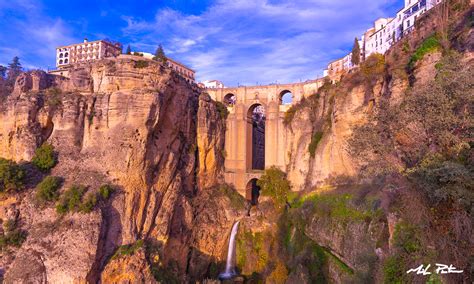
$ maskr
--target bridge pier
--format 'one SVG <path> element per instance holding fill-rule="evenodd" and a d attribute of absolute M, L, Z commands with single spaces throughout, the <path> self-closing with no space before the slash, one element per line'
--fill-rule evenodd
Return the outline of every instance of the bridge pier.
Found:
<path fill-rule="evenodd" d="M 263 170 L 254 170 L 252 163 L 253 146 L 252 139 L 252 116 L 248 114 L 258 105 L 262 105 L 265 110 L 265 134 L 264 153 L 265 158 L 264 168 L 275 166 L 284 171 L 288 161 L 287 144 L 287 130 L 283 123 L 286 111 L 290 108 L 291 104 L 281 104 L 281 96 L 286 93 L 291 92 L 293 96 L 292 104 L 298 102 L 305 96 L 315 94 L 323 83 L 323 79 L 319 79 L 302 83 L 278 85 L 213 89 L 206 90 L 213 99 L 227 104 L 229 112 L 226 124 L 225 147 L 225 183 L 233 184 L 240 194 L 245 197 L 247 184 L 254 178 L 259 179 L 263 173 Z M 233 96 L 233 100 L 228 99 Z"/>

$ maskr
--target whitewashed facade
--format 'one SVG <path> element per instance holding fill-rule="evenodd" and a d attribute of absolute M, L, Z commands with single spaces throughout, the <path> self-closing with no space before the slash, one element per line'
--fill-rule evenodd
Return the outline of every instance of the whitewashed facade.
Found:
<path fill-rule="evenodd" d="M 119 56 L 122 52 L 122 45 L 119 43 L 113 43 L 106 40 L 100 40 L 89 42 L 86 38 L 83 43 L 75 44 L 56 48 L 56 66 L 60 68 L 68 66 L 72 64 L 90 61 L 97 60 L 108 57 L 114 57 Z"/>
<path fill-rule="evenodd" d="M 405 0 L 403 9 L 399 10 L 394 18 L 379 18 L 374 22 L 374 26 L 367 30 L 361 37 L 359 45 L 361 47 L 362 61 L 374 53 L 385 54 L 395 42 L 397 42 L 414 29 L 417 18 L 441 2 L 441 0 Z M 330 76 L 336 73 L 347 71 L 354 68 L 351 61 L 351 53 L 350 53 L 342 58 L 341 58 L 330 63 L 324 73 L 325 76 Z"/>
<path fill-rule="evenodd" d="M 223 83 L 221 81 L 217 80 L 208 80 L 201 82 L 201 83 L 204 88 L 209 88 L 213 89 L 218 88 L 223 88 L 225 87 Z"/>

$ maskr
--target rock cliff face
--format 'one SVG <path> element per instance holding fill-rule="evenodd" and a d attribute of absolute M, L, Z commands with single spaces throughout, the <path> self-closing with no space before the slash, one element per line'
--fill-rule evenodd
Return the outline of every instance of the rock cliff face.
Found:
<path fill-rule="evenodd" d="M 353 126 L 362 123 L 367 113 L 368 108 L 363 87 L 358 87 L 351 90 L 350 95 L 330 97 L 327 93 L 322 92 L 318 97 L 306 101 L 287 127 L 290 133 L 288 136 L 287 153 L 290 153 L 290 161 L 287 167 L 288 178 L 297 191 L 323 184 L 329 178 L 337 176 L 351 176 L 357 173 L 352 160 L 347 150 L 347 141 L 350 136 Z M 322 136 L 316 148 L 313 157 L 308 149 L 313 137 L 319 131 Z"/>
<path fill-rule="evenodd" d="M 439 278 L 407 275 L 406 270 L 419 266 L 420 258 L 430 263 L 454 262 L 465 271 L 469 269 L 471 260 L 465 244 L 473 244 L 472 227 L 466 218 L 471 211 L 451 202 L 450 197 L 441 197 L 446 203 L 432 203 L 434 189 L 443 187 L 443 177 L 434 174 L 427 177 L 434 183 L 427 193 L 410 177 L 411 171 L 417 171 L 409 157 L 424 151 L 424 144 L 431 146 L 426 151 L 448 156 L 450 151 L 457 153 L 452 162 L 472 169 L 472 148 L 468 145 L 464 154 L 451 150 L 444 152 L 425 136 L 429 130 L 413 125 L 418 111 L 431 115 L 437 120 L 445 121 L 445 116 L 460 116 L 467 126 L 473 124 L 464 116 L 473 100 L 464 98 L 458 109 L 466 109 L 460 113 L 451 107 L 456 104 L 456 95 L 472 97 L 472 75 L 474 44 L 472 26 L 460 18 L 453 20 L 450 41 L 457 42 L 458 50 L 438 46 L 430 49 L 426 47 L 426 42 L 436 37 L 436 13 L 422 19 L 423 26 L 401 41 L 384 56 L 376 56 L 359 68 L 345 75 L 340 82 L 323 86 L 317 93 L 292 106 L 285 117 L 288 160 L 285 171 L 292 186 L 303 198 L 295 202 L 276 218 L 266 201 L 260 200 L 259 208 L 252 212 L 251 219 L 243 219 L 238 238 L 237 259 L 243 274 L 275 283 L 313 283 L 324 280 L 334 283 L 419 283 Z M 380 179 L 375 173 L 362 171 L 373 153 L 356 155 L 350 152 L 353 135 L 358 128 L 365 125 L 381 131 L 377 134 L 386 138 L 380 148 L 389 148 L 390 153 L 383 157 L 396 170 Z M 412 105 L 407 118 L 401 110 L 413 96 L 423 96 L 423 90 L 439 93 L 439 97 L 419 102 L 427 105 L 425 109 Z M 450 194 L 462 188 L 471 192 L 451 198 L 467 200 L 468 208 L 472 205 L 472 183 L 455 181 L 448 178 L 447 183 L 460 187 L 449 187 Z M 462 275 L 438 276 L 444 283 L 470 283 L 472 276 L 466 273 Z M 444 97 L 438 86 L 442 77 L 449 81 L 448 96 Z M 391 123 L 400 119 L 404 124 L 395 129 L 375 128 L 378 124 L 396 125 Z M 436 137 L 452 132 L 456 122 L 450 121 L 445 133 L 434 132 Z M 389 110 L 389 105 L 391 113 L 382 115 L 382 120 L 372 121 L 380 118 L 373 114 Z M 366 144 L 377 144 L 376 136 L 368 136 Z M 439 106 L 435 101 L 447 98 L 448 106 Z M 464 124 L 454 134 L 463 137 Z M 430 155 L 418 167 L 428 167 Z M 457 177 L 465 175 L 467 180 L 472 179 L 472 170 Z M 457 67 L 448 66 L 454 59 L 459 60 Z M 445 176 L 455 175 L 456 170 L 449 169 Z M 450 253 L 438 252 L 441 247 L 446 248 Z M 461 72 L 471 78 L 467 81 L 462 77 Z M 354 184 L 362 185 L 362 189 L 352 188 Z M 452 144 L 468 141 L 460 138 Z M 396 141 L 389 145 L 391 137 Z M 443 169 L 436 169 L 438 175 Z"/>
<path fill-rule="evenodd" d="M 1 244 L 0 273 L 6 283 L 169 283 L 202 281 L 207 278 L 215 279 L 224 266 L 231 227 L 236 220 L 241 220 L 237 240 L 236 262 L 239 272 L 252 282 L 283 283 L 313 283 L 326 281 L 336 283 L 409 282 L 401 269 L 414 267 L 418 260 L 454 262 L 467 271 L 473 242 L 470 212 L 453 203 L 434 206 L 403 176 L 387 176 L 382 183 L 371 183 L 376 175 L 353 181 L 361 172 L 361 162 L 370 158 L 350 155 L 351 134 L 359 127 L 373 118 L 374 110 L 385 104 L 398 107 L 408 95 L 407 90 L 419 88 L 433 83 L 443 54 L 436 49 L 426 54 L 406 72 L 409 55 L 402 44 L 414 49 L 434 31 L 423 28 L 369 67 L 362 66 L 334 85 L 327 85 L 295 106 L 294 116 L 286 122 L 288 162 L 285 175 L 295 190 L 280 207 L 274 207 L 273 197 L 261 196 L 256 207 L 249 208 L 248 202 L 228 185 L 223 184 L 225 114 L 211 98 L 156 62 L 133 56 L 123 56 L 74 67 L 68 70 L 70 79 L 35 71 L 21 74 L 8 95 L 0 79 L 0 157 L 17 161 L 26 171 L 25 187 L 18 192 L 0 195 Z M 90 192 L 97 192 L 101 185 L 108 184 L 115 189 L 109 199 L 99 201 L 92 213 L 74 212 L 59 215 L 51 204 L 38 203 L 36 186 L 47 175 L 62 177 L 61 194 L 76 183 L 86 186 Z M 30 163 L 36 149 L 45 142 L 53 144 L 57 157 L 57 165 L 48 173 L 41 172 Z M 390 162 L 399 167 L 419 138 L 413 134 L 396 133 L 397 144 Z M 20 247 L 9 246 L 5 249 L 3 237 L 11 223 L 27 234 Z M 472 186 L 460 164 L 474 161 L 472 150 L 469 155 L 459 157 L 454 183 L 457 189 Z M 464 65 L 473 67 L 472 28 L 468 40 L 470 47 L 461 54 Z M 470 283 L 472 279 L 467 274 L 443 279 L 455 283 Z M 288 183 L 276 174 L 270 177 L 279 188 Z M 440 246 L 446 253 L 434 251 Z"/>
<path fill-rule="evenodd" d="M 125 57 L 76 67 L 70 70 L 70 79 L 52 76 L 41 72 L 24 73 L 18 77 L 14 90 L 0 105 L 0 156 L 20 162 L 29 162 L 38 146 L 45 142 L 51 143 L 57 152 L 58 164 L 50 174 L 64 178 L 63 190 L 73 184 L 82 184 L 96 190 L 101 184 L 110 183 L 116 188 L 111 201 L 101 206 L 100 210 L 89 214 L 72 213 L 60 218 L 53 209 L 35 206 L 33 190 L 39 174 L 28 183 L 28 188 L 12 200 L 2 201 L 2 220 L 8 220 L 13 214 L 29 235 L 20 250 L 2 257 L 2 266 L 6 268 L 6 281 L 39 281 L 58 282 L 96 281 L 100 278 L 109 279 L 118 266 L 126 270 L 127 265 L 141 265 L 148 262 L 142 258 L 135 264 L 113 263 L 106 265 L 118 246 L 135 243 L 139 239 L 155 243 L 161 256 L 156 264 L 166 268 L 171 262 L 178 275 L 185 275 L 190 263 L 199 263 L 195 259 L 206 253 L 208 263 L 198 271 L 204 275 L 211 260 L 217 262 L 221 257 L 225 235 L 233 222 L 227 219 L 209 233 L 203 230 L 197 239 L 192 228 L 206 223 L 218 224 L 219 218 L 233 218 L 231 213 L 220 216 L 216 208 L 205 207 L 208 201 L 198 207 L 193 206 L 194 200 L 202 195 L 209 195 L 221 178 L 223 160 L 222 156 L 224 123 L 211 100 L 171 71 L 152 61 L 140 61 Z M 22 274 L 28 262 L 33 273 Z M 202 243 L 202 239 L 218 237 L 215 241 Z"/>

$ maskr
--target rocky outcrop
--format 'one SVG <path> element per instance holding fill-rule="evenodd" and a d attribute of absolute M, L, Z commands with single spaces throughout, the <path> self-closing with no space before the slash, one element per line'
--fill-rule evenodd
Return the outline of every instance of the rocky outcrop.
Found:
<path fill-rule="evenodd" d="M 13 253 L 17 260 L 4 263 L 7 268 L 6 278 L 15 281 L 35 281 L 27 275 L 20 275 L 26 260 L 32 264 L 31 269 L 43 272 L 32 276 L 54 282 L 68 281 L 98 281 L 103 269 L 118 246 L 142 239 L 161 243 L 160 249 L 166 257 L 160 259 L 160 266 L 177 262 L 176 275 L 184 276 L 189 262 L 187 255 L 190 247 L 202 248 L 201 244 L 193 245 L 193 220 L 202 212 L 195 212 L 192 201 L 198 193 L 219 182 L 223 164 L 222 152 L 224 124 L 213 102 L 206 95 L 200 98 L 198 89 L 188 84 L 172 71 L 152 61 L 136 66 L 137 61 L 128 57 L 101 61 L 93 64 L 77 66 L 69 71 L 70 79 L 61 78 L 37 71 L 23 74 L 17 79 L 14 92 L 0 105 L 0 156 L 24 163 L 30 161 L 36 148 L 46 141 L 54 145 L 59 161 L 50 174 L 64 178 L 63 190 L 73 184 L 82 184 L 95 191 L 103 183 L 111 183 L 116 189 L 112 201 L 90 214 L 75 213 L 65 218 L 59 218 L 52 208 L 44 209 L 35 205 L 33 194 L 27 199 L 18 199 L 12 206 L 18 210 L 19 219 L 27 223 L 22 227 L 28 231 L 28 237 L 21 249 Z M 133 274 L 132 267 L 148 262 L 142 252 L 129 261 L 109 264 L 105 278 L 120 270 Z M 225 235 L 213 235 L 217 240 L 206 253 L 219 260 Z M 204 210 L 217 211 L 219 207 L 209 208 Z M 223 225 L 225 231 L 232 223 Z"/>
<path fill-rule="evenodd" d="M 297 113 L 287 128 L 289 132 L 287 136 L 287 152 L 290 156 L 287 168 L 288 178 L 291 182 L 294 190 L 299 191 L 322 184 L 330 178 L 340 176 L 352 176 L 356 174 L 356 168 L 348 152 L 348 141 L 354 126 L 362 123 L 369 109 L 367 102 L 365 88 L 362 86 L 351 90 L 350 94 L 332 97 L 328 94 L 321 93 L 318 98 L 304 104 Z M 308 149 L 313 136 L 317 132 L 322 132 L 322 137 L 318 144 L 312 157 Z M 380 92 L 380 86 L 373 91 Z"/>
<path fill-rule="evenodd" d="M 352 274 L 341 270 L 338 266 L 339 261 L 347 265 L 349 269 L 370 275 L 374 271 L 376 263 L 381 263 L 381 256 L 376 253 L 382 251 L 381 245 L 386 237 L 386 223 L 375 220 L 368 222 L 364 220 L 360 221 L 352 221 L 346 224 L 327 218 L 322 218 L 315 215 L 305 229 L 305 234 L 321 246 L 328 250 L 333 257 L 329 257 L 329 269 L 328 278 L 333 280 L 338 283 L 347 282 L 354 278 Z"/>
<path fill-rule="evenodd" d="M 101 276 L 101 282 L 104 283 L 157 283 L 153 276 L 151 272 L 150 267 L 146 260 L 145 256 L 145 252 L 142 247 L 131 255 L 127 256 L 119 256 L 113 259 L 108 263 Z"/>
<path fill-rule="evenodd" d="M 208 188 L 222 181 L 224 159 L 224 155 L 223 151 L 224 147 L 225 129 L 225 122 L 216 108 L 215 102 L 211 100 L 210 96 L 206 94 L 202 94 L 199 99 L 199 105 L 197 117 L 197 148 L 191 150 L 197 150 L 198 154 L 199 168 L 198 178 L 199 188 Z"/>
<path fill-rule="evenodd" d="M 99 214 L 73 214 L 62 219 L 51 209 L 39 211 L 23 201 L 19 208 L 21 219 L 27 223 L 23 227 L 28 233 L 28 237 L 20 249 L 16 252 L 14 260 L 8 266 L 5 276 L 5 283 L 50 283 L 79 282 L 84 280 L 93 266 L 99 240 L 101 221 Z"/>

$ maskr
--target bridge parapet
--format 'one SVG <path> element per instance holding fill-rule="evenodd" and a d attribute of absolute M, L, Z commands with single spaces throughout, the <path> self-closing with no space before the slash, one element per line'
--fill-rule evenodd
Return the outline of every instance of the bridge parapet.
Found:
<path fill-rule="evenodd" d="M 256 100 L 257 100 L 265 104 L 272 102 L 280 103 L 280 99 L 281 94 L 288 91 L 293 94 L 293 103 L 300 101 L 304 96 L 308 96 L 317 92 L 318 89 L 323 85 L 325 78 L 311 80 L 301 83 L 279 84 L 256 86 L 245 86 L 237 87 L 219 88 L 205 89 L 213 99 L 217 101 L 224 102 L 225 96 L 229 94 L 235 95 L 237 103 L 249 104 Z"/>

